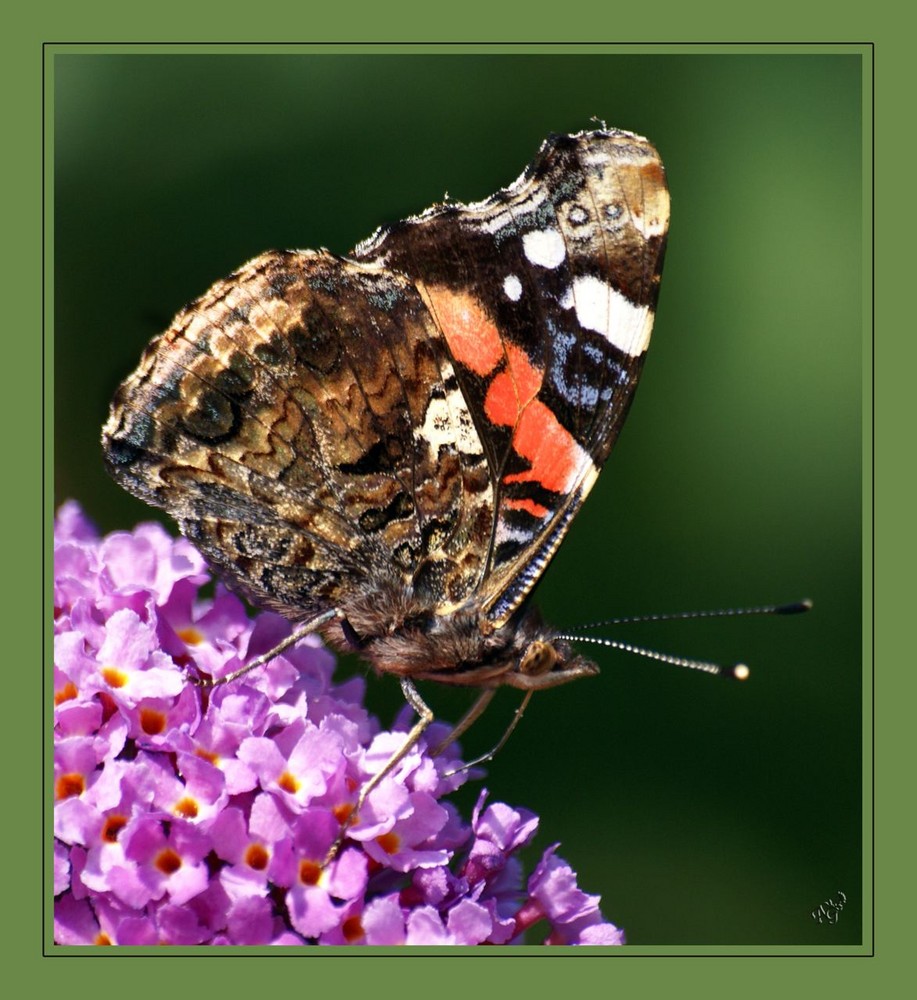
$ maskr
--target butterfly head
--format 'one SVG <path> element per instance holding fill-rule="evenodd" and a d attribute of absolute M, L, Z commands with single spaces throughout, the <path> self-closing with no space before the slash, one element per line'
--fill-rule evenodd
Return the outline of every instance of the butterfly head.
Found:
<path fill-rule="evenodd" d="M 542 623 L 540 616 L 535 609 L 531 608 L 524 611 L 518 619 L 506 627 L 515 629 L 512 660 L 509 668 L 501 679 L 503 684 L 529 691 L 556 686 L 577 678 L 597 674 L 600 670 L 594 663 L 574 653 L 567 642 Z"/>

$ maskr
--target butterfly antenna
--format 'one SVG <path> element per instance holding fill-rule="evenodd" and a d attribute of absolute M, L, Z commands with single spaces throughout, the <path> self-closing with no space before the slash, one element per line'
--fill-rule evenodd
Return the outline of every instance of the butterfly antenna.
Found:
<path fill-rule="evenodd" d="M 610 619 L 576 626 L 578 630 L 635 623 L 722 617 L 756 616 L 767 615 L 789 615 L 807 612 L 814 606 L 809 598 L 800 601 L 777 605 L 770 605 L 750 607 L 654 614 Z"/>
<path fill-rule="evenodd" d="M 672 665 L 737 680 L 746 680 L 750 674 L 749 666 L 740 663 L 727 667 L 715 663 L 667 654 L 621 641 L 570 633 L 558 637 L 570 641 L 589 643 L 616 649 Z M 720 617 L 732 617 L 756 615 L 784 615 L 804 613 L 812 608 L 812 602 L 806 599 L 801 601 L 778 605 L 647 615 L 613 619 L 581 625 L 578 629 L 587 629 L 633 623 Z"/>

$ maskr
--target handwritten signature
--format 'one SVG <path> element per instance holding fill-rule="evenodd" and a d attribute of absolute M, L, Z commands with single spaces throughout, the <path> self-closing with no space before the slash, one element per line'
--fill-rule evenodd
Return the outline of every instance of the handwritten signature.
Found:
<path fill-rule="evenodd" d="M 821 924 L 823 923 L 836 924 L 847 900 L 846 894 L 839 890 L 835 897 L 832 897 L 818 906 L 811 914 L 813 920 Z"/>

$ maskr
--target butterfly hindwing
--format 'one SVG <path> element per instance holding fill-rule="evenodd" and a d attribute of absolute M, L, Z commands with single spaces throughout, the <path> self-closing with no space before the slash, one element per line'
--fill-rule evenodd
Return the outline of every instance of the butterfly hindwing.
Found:
<path fill-rule="evenodd" d="M 120 387 L 103 438 L 107 464 L 114 477 L 138 496 L 168 511 L 220 572 L 257 603 L 301 619 L 342 603 L 374 577 L 414 584 L 421 557 L 432 549 L 445 554 L 452 536 L 468 537 L 468 522 L 491 524 L 490 488 L 484 456 L 454 379 L 448 352 L 413 286 L 400 276 L 320 252 L 265 253 L 178 314 L 170 330 L 152 342 L 139 369 Z"/>

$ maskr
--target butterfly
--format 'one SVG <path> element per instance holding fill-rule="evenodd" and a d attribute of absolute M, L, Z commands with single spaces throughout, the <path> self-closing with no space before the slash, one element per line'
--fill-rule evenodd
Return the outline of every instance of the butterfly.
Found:
<path fill-rule="evenodd" d="M 149 344 L 138 367 L 117 390 L 101 439 L 108 471 L 128 491 L 169 513 L 223 579 L 257 606 L 278 611 L 298 625 L 294 638 L 315 630 L 338 649 L 356 649 L 380 674 L 394 674 L 420 718 L 386 771 L 415 743 L 433 717 L 413 682 L 427 680 L 479 688 L 481 695 L 451 735 L 462 733 L 501 685 L 531 693 L 598 672 L 541 618 L 529 598 L 610 454 L 630 407 L 651 337 L 669 222 L 669 199 L 663 163 L 648 140 L 628 132 L 604 128 L 548 138 L 516 182 L 477 204 L 444 203 L 378 231 L 344 257 L 323 250 L 268 252 L 250 261 L 180 312 L 168 330 Z"/>

